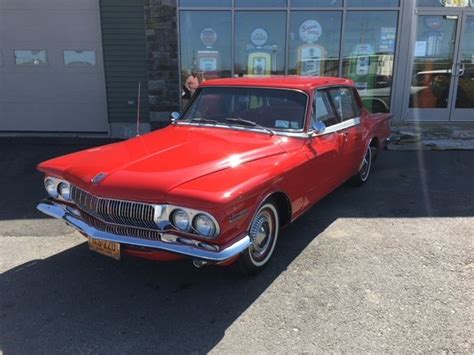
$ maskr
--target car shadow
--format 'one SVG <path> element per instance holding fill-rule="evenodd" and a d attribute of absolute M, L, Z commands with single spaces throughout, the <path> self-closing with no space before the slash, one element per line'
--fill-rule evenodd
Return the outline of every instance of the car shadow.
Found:
<path fill-rule="evenodd" d="M 283 231 L 274 257 L 266 269 L 255 277 L 245 278 L 233 270 L 215 267 L 194 269 L 189 262 L 157 263 L 127 257 L 119 262 L 89 252 L 85 243 L 43 260 L 33 261 L 10 270 L 0 276 L 1 309 L 0 314 L 0 347 L 5 354 L 35 352 L 89 352 L 94 353 L 131 352 L 204 353 L 210 351 L 222 338 L 228 329 L 323 231 L 339 218 L 434 217 L 474 216 L 472 174 L 474 165 L 470 152 L 426 153 L 422 156 L 417 153 L 389 152 L 376 163 L 371 180 L 362 188 L 343 186 L 323 200 Z"/>

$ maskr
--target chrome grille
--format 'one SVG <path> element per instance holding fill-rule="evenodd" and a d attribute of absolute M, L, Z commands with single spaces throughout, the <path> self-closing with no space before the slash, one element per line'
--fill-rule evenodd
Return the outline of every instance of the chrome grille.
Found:
<path fill-rule="evenodd" d="M 101 221 L 92 216 L 88 215 L 87 213 L 83 213 L 82 216 L 83 220 L 89 225 L 98 230 L 114 234 L 133 237 L 150 240 L 160 240 L 160 232 L 147 229 L 142 229 L 131 227 L 115 225 L 108 224 Z"/>
<path fill-rule="evenodd" d="M 71 186 L 71 193 L 72 199 L 79 208 L 88 214 L 107 223 L 111 223 L 119 225 L 136 227 L 141 228 L 154 229 L 158 228 L 154 221 L 155 206 L 151 204 L 102 198 L 97 197 L 85 191 L 74 186 Z"/>

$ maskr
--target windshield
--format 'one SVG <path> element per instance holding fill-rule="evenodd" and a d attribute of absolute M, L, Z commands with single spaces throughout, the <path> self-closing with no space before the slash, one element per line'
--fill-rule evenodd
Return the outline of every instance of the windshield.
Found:
<path fill-rule="evenodd" d="M 206 87 L 201 89 L 180 120 L 199 121 L 203 123 L 233 125 L 253 127 L 264 127 L 273 130 L 302 130 L 304 126 L 307 97 L 304 93 L 290 90 L 256 88 L 218 87 Z"/>

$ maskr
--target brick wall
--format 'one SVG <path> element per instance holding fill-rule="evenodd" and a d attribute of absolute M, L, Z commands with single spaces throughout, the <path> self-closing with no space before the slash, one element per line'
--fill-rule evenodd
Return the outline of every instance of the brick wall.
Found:
<path fill-rule="evenodd" d="M 145 21 L 147 45 L 147 53 L 149 77 L 149 97 L 150 117 L 153 128 L 158 128 L 167 124 L 171 112 L 180 110 L 179 105 L 179 97 L 180 93 L 179 84 L 178 41 L 176 12 L 177 0 L 145 0 Z"/>

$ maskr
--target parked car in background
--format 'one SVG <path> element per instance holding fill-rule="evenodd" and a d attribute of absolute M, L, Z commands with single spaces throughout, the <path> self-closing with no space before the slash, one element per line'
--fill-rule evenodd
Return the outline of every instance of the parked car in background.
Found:
<path fill-rule="evenodd" d="M 37 168 L 45 174 L 44 185 L 50 197 L 37 205 L 40 211 L 63 220 L 87 237 L 90 249 L 118 259 L 124 254 L 158 260 L 192 259 L 197 267 L 206 264 L 230 265 L 236 262 L 246 274 L 256 273 L 269 262 L 281 233 L 281 229 L 299 217 L 314 204 L 346 181 L 354 185 L 362 185 L 368 180 L 374 159 L 384 147 L 389 136 L 389 114 L 370 114 L 364 108 L 352 81 L 340 78 L 295 77 L 217 79 L 203 83 L 182 115 L 175 114 L 171 124 L 166 128 L 125 141 L 83 151 L 43 162 Z"/>

